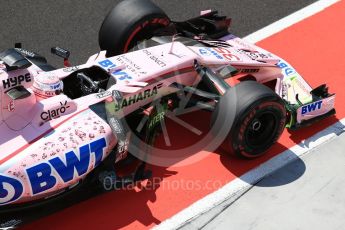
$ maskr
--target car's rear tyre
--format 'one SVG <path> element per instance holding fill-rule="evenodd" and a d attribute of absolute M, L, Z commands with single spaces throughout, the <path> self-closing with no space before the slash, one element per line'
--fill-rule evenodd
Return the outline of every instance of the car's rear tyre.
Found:
<path fill-rule="evenodd" d="M 227 93 L 222 96 L 212 117 L 212 123 L 217 119 L 222 119 L 225 125 L 227 120 L 233 120 L 231 130 L 221 146 L 226 152 L 232 152 L 241 157 L 248 158 L 255 158 L 264 154 L 280 137 L 285 127 L 286 119 L 286 111 L 284 103 L 280 97 L 269 88 L 254 81 L 246 81 L 241 83 L 230 89 Z M 217 111 L 232 110 L 235 109 L 236 113 L 230 113 L 235 117 L 230 119 Z"/>
<path fill-rule="evenodd" d="M 107 51 L 107 56 L 115 56 L 126 52 L 133 47 L 140 41 L 151 38 L 156 30 L 166 27 L 170 24 L 170 20 L 166 14 L 157 6 L 149 0 L 124 0 L 114 7 L 106 17 L 104 20 L 99 32 L 99 44 L 101 49 Z"/>

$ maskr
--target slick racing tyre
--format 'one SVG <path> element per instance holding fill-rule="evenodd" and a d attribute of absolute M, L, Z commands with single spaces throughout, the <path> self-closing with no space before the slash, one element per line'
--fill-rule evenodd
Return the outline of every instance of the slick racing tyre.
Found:
<path fill-rule="evenodd" d="M 170 24 L 170 20 L 166 14 L 157 6 L 149 0 L 124 0 L 113 8 L 104 20 L 99 32 L 99 43 L 101 50 L 107 50 L 107 57 L 118 55 L 126 52 L 133 47 L 140 41 L 151 38 L 156 30 L 166 27 Z"/>
<path fill-rule="evenodd" d="M 229 109 L 231 110 L 235 109 L 232 127 L 230 132 L 220 147 L 227 152 L 232 152 L 241 157 L 248 158 L 255 158 L 264 154 L 280 137 L 285 127 L 286 119 L 286 111 L 284 103 L 280 97 L 269 88 L 254 81 L 244 81 L 227 91 L 221 98 L 212 116 L 212 123 L 217 119 L 224 120 L 224 124 L 229 119 L 222 114 L 218 113 L 219 110 Z"/>

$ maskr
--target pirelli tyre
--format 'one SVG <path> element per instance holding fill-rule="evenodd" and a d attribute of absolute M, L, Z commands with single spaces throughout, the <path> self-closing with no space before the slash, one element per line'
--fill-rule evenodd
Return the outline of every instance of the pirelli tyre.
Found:
<path fill-rule="evenodd" d="M 166 14 L 157 6 L 149 0 L 123 0 L 111 10 L 104 20 L 99 32 L 99 43 L 101 50 L 107 50 L 107 57 L 118 55 L 126 52 L 133 47 L 140 41 L 151 38 L 156 30 L 166 27 L 170 24 L 170 20 Z"/>
<path fill-rule="evenodd" d="M 231 152 L 241 157 L 248 158 L 255 158 L 264 154 L 280 137 L 285 127 L 286 121 L 286 110 L 283 101 L 277 94 L 267 87 L 254 81 L 245 81 L 228 90 L 221 98 L 212 116 L 212 121 L 219 119 L 223 120 L 225 125 L 227 120 L 233 120 L 232 128 L 221 146 L 221 148 L 227 152 Z M 235 117 L 230 119 L 217 111 L 225 109 L 235 109 L 237 113 L 230 113 Z"/>

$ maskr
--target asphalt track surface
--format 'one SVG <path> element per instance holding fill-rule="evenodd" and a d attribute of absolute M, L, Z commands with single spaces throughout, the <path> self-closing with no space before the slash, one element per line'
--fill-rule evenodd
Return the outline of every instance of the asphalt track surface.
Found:
<path fill-rule="evenodd" d="M 17 0 L 1 2 L 0 15 L 2 26 L 0 45 L 1 49 L 12 47 L 14 42 L 23 42 L 25 48 L 37 51 L 47 57 L 50 62 L 57 66 L 62 62 L 58 59 L 49 55 L 49 47 L 57 45 L 67 48 L 72 52 L 71 63 L 78 64 L 85 61 L 88 56 L 98 51 L 97 35 L 99 27 L 106 13 L 115 2 L 111 1 L 28 1 L 22 2 Z M 81 223 L 84 217 L 78 217 L 78 211 L 82 211 L 85 217 L 96 217 L 106 211 L 96 210 L 96 213 L 92 214 L 93 208 L 103 208 L 98 202 L 110 202 L 103 207 L 108 210 L 113 205 L 124 205 L 125 203 L 118 200 L 108 200 L 110 194 L 83 204 L 77 208 L 62 212 L 53 217 L 34 223 L 28 229 L 45 228 L 51 224 L 59 223 L 57 228 L 71 228 L 91 226 L 107 229 L 114 229 L 122 227 L 141 228 L 149 227 L 162 221 L 182 209 L 211 191 L 202 192 L 185 195 L 191 196 L 189 203 L 184 200 L 179 204 L 173 204 L 178 207 L 172 211 L 162 209 L 169 205 L 169 201 L 176 201 L 172 194 L 165 192 L 164 201 L 160 198 L 161 194 L 157 190 L 157 194 L 149 193 L 133 201 L 129 200 L 128 207 L 118 208 L 124 213 L 115 213 L 121 220 L 101 218 L 102 222 L 107 221 L 109 223 L 100 223 L 99 220 L 94 222 L 90 219 L 84 219 L 84 224 L 78 223 L 73 223 L 74 218 Z M 190 1 L 183 3 L 176 1 L 154 1 L 159 5 L 175 20 L 181 20 L 197 15 L 200 10 L 211 8 L 221 9 L 220 12 L 233 17 L 233 33 L 244 36 L 261 28 L 315 1 L 262 1 L 253 3 L 252 1 Z M 258 161 L 247 163 L 245 169 L 240 167 L 244 164 L 233 159 L 232 163 L 239 163 L 235 167 L 225 159 L 221 159 L 224 168 L 214 168 L 216 174 L 220 175 L 228 169 L 233 174 L 238 176 L 250 168 L 269 158 L 269 156 Z M 265 47 L 270 48 L 283 57 L 292 56 L 289 49 L 284 49 L 283 53 L 279 53 L 280 47 L 290 43 L 289 39 L 281 39 L 273 45 L 268 41 L 260 43 Z M 293 143 L 297 143 L 305 137 L 314 133 L 316 130 L 307 130 L 305 135 L 297 136 L 292 140 L 287 140 L 290 136 L 286 136 L 282 139 L 288 143 L 283 146 L 276 146 L 273 151 L 280 152 Z M 195 175 L 189 175 L 192 170 L 198 171 L 205 164 L 193 165 L 188 171 L 180 171 L 177 178 L 196 179 Z M 149 201 L 153 203 L 157 199 L 164 204 L 160 207 L 143 205 Z M 131 200 L 135 194 L 129 195 L 119 191 L 116 195 Z M 173 172 L 155 170 L 163 179 Z M 213 166 L 220 160 L 213 157 L 207 163 Z M 322 79 L 313 79 L 312 86 L 319 83 Z M 304 63 L 297 56 L 293 63 Z M 142 215 L 135 215 L 135 212 L 147 212 Z M 127 215 L 134 215 L 130 219 Z M 307 72 L 302 74 L 313 75 Z M 299 31 L 300 36 L 304 31 Z M 67 219 L 66 225 L 62 224 Z M 335 121 L 329 121 L 330 125 Z M 123 215 L 128 217 L 123 219 Z"/>
<path fill-rule="evenodd" d="M 108 11 L 119 1 L 117 0 L 102 0 L 98 1 L 92 0 L 61 0 L 57 1 L 53 0 L 0 0 L 0 21 L 1 25 L 0 44 L 0 50 L 6 49 L 12 47 L 15 42 L 22 42 L 24 48 L 37 52 L 46 57 L 48 61 L 57 67 L 62 66 L 62 62 L 58 57 L 53 57 L 50 53 L 50 48 L 54 46 L 60 46 L 71 51 L 71 62 L 76 65 L 85 62 L 87 58 L 98 51 L 98 31 L 103 20 Z M 212 1 L 202 0 L 191 0 L 187 1 L 171 0 L 154 0 L 172 19 L 177 21 L 186 19 L 198 15 L 201 10 L 210 9 L 217 9 L 223 14 L 231 16 L 233 20 L 232 32 L 241 37 L 251 33 L 315 1 L 313 0 L 262 0 L 258 1 L 246 0 L 216 0 Z"/>

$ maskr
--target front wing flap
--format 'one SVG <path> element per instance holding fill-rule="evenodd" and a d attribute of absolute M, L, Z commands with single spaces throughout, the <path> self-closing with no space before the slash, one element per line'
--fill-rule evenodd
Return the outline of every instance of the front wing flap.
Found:
<path fill-rule="evenodd" d="M 327 117 L 335 114 L 335 108 L 334 110 L 335 100 L 335 94 L 329 94 L 326 85 L 322 85 L 310 91 L 310 96 L 306 97 L 300 99 L 298 92 L 294 95 L 295 97 L 294 103 L 291 103 L 291 101 L 284 100 L 286 105 L 286 107 L 290 114 L 290 119 L 287 125 L 287 128 L 292 129 L 296 129 L 307 126 L 318 121 Z"/>

